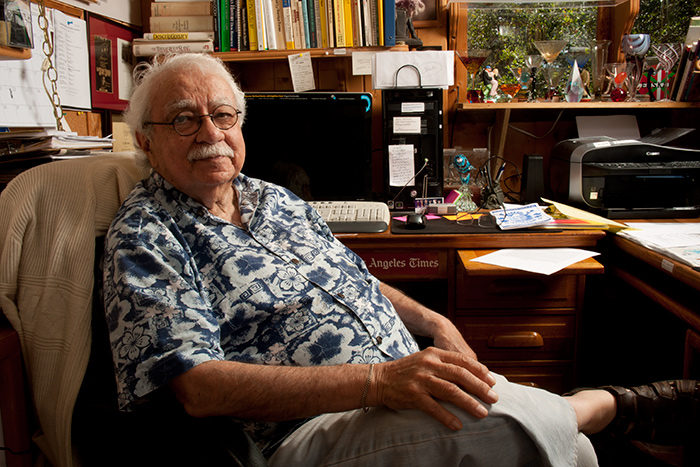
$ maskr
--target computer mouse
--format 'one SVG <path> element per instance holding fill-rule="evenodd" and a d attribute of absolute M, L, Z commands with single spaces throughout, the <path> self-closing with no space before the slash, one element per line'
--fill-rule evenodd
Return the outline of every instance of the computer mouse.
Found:
<path fill-rule="evenodd" d="M 405 225 L 407 229 L 422 229 L 426 227 L 426 223 L 427 221 L 425 215 L 421 213 L 409 213 L 406 218 L 406 223 Z"/>

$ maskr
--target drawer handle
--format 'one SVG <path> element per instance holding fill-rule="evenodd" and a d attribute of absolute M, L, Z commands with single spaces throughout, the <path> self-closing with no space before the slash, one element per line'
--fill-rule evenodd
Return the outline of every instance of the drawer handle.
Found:
<path fill-rule="evenodd" d="M 493 335 L 488 338 L 488 346 L 492 348 L 506 348 L 541 347 L 545 344 L 543 338 L 539 333 L 532 331 L 523 331 L 517 332 Z"/>

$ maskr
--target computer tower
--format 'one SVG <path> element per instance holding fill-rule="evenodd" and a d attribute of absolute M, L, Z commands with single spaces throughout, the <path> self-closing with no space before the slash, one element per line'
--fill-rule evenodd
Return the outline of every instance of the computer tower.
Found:
<path fill-rule="evenodd" d="M 382 90 L 384 177 L 384 189 L 386 202 L 392 210 L 411 209 L 415 207 L 415 199 L 425 197 L 441 197 L 443 193 L 443 142 L 442 111 L 443 93 L 442 89 L 422 88 Z"/>

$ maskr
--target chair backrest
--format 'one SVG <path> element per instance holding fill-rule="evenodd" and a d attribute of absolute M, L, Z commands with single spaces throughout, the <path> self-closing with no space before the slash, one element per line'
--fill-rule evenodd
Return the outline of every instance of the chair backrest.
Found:
<path fill-rule="evenodd" d="M 134 463 L 160 465 L 209 465 L 264 466 L 266 462 L 255 445 L 235 421 L 224 417 L 197 419 L 189 416 L 169 391 L 165 390 L 139 411 L 128 413 L 118 411 L 112 359 L 101 295 L 103 242 L 105 234 L 120 205 L 136 183 L 148 173 L 138 165 L 133 153 L 110 153 L 84 159 L 46 164 L 23 173 L 10 183 L 0 195 L 0 306 L 19 336 L 34 411 L 39 425 L 33 437 L 43 456 L 54 466 L 84 465 L 121 466 Z"/>
<path fill-rule="evenodd" d="M 0 195 L 0 306 L 19 336 L 32 402 L 38 425 L 34 438 L 41 451 L 54 466 L 73 465 L 74 461 L 71 445 L 71 425 L 73 410 L 89 357 L 91 334 L 91 315 L 95 252 L 95 236 L 104 235 L 120 205 L 138 180 L 146 176 L 146 171 L 137 164 L 134 153 L 105 153 L 92 157 L 49 163 L 25 171 L 10 182 Z"/>

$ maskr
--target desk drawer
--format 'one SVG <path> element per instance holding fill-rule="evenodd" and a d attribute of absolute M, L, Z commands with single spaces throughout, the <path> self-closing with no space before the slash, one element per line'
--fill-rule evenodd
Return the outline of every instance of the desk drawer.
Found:
<path fill-rule="evenodd" d="M 576 306 L 577 288 L 577 277 L 572 275 L 548 276 L 534 274 L 526 276 L 513 275 L 509 276 L 466 276 L 458 275 L 456 302 L 457 308 L 473 309 L 534 308 L 567 307 L 572 308 Z"/>
<path fill-rule="evenodd" d="M 480 360 L 570 360 L 574 358 L 575 350 L 575 315 L 539 315 L 537 316 L 460 316 L 456 318 L 456 324 L 466 341 L 478 355 Z"/>
<path fill-rule="evenodd" d="M 541 388 L 557 394 L 561 394 L 572 389 L 572 383 L 574 371 L 574 367 L 573 362 L 559 362 L 555 363 L 547 362 L 499 362 L 483 361 L 491 371 L 505 376 L 509 381 L 527 386 Z"/>

